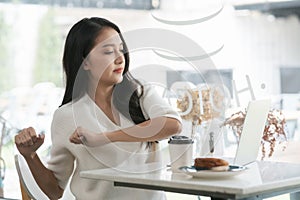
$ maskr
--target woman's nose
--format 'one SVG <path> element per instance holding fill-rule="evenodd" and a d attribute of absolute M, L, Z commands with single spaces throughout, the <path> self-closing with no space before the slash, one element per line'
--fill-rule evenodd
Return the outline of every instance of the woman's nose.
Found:
<path fill-rule="evenodd" d="M 115 64 L 122 64 L 124 61 L 124 55 L 123 54 L 119 54 L 119 56 L 118 54 L 115 60 Z"/>

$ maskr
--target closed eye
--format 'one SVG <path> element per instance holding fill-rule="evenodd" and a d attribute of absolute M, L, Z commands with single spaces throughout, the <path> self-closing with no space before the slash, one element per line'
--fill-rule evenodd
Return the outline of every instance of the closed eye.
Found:
<path fill-rule="evenodd" d="M 108 55 L 114 53 L 114 51 L 105 51 L 104 54 Z"/>

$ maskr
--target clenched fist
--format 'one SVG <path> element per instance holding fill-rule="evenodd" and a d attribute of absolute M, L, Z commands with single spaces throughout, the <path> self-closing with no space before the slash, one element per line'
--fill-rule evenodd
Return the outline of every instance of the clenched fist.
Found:
<path fill-rule="evenodd" d="M 30 127 L 22 130 L 19 134 L 15 136 L 15 143 L 19 151 L 25 158 L 31 156 L 33 152 L 34 154 L 36 151 L 44 142 L 45 135 L 43 134 L 37 135 L 35 129 L 31 127 Z"/>
<path fill-rule="evenodd" d="M 87 146 L 92 147 L 101 146 L 106 144 L 110 142 L 108 138 L 106 137 L 105 133 L 95 133 L 81 127 L 78 127 L 69 138 L 70 142 L 74 143 L 75 144 L 83 144 Z"/>

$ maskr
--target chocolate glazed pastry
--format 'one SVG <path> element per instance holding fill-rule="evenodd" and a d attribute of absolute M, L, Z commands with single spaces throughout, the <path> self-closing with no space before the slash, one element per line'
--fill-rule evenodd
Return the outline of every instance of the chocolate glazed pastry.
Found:
<path fill-rule="evenodd" d="M 198 170 L 207 170 L 220 171 L 224 171 L 228 170 L 229 166 L 229 163 L 225 160 L 217 158 L 196 158 L 194 161 L 194 167 Z"/>

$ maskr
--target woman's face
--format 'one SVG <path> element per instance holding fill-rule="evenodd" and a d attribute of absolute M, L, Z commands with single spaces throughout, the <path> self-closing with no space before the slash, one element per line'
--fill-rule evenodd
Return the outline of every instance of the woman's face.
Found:
<path fill-rule="evenodd" d="M 111 86 L 121 82 L 123 78 L 123 73 L 125 65 L 125 59 L 123 53 L 123 43 L 117 31 L 116 32 L 113 28 L 105 27 L 100 32 L 95 42 L 96 44 L 87 57 L 84 64 L 84 69 L 89 72 L 89 76 L 91 83 L 101 87 L 104 86 Z"/>

